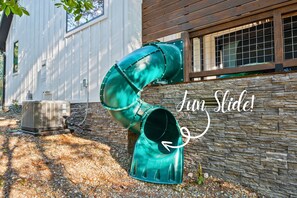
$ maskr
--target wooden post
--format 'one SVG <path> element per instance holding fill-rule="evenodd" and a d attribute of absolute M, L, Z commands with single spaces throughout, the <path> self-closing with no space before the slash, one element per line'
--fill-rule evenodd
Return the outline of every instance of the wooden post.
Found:
<path fill-rule="evenodd" d="M 283 48 L 284 50 L 283 39 L 283 28 L 281 12 L 279 10 L 275 10 L 273 14 L 274 33 L 274 45 L 275 51 L 274 49 L 275 55 L 275 63 L 276 65 L 281 64 L 284 62 L 284 53 Z"/>
<path fill-rule="evenodd" d="M 184 76 L 184 82 L 189 82 L 190 80 L 189 74 L 192 70 L 192 42 L 191 40 L 188 32 L 182 32 L 181 37 L 184 43 Z"/>
<path fill-rule="evenodd" d="M 132 155 L 134 151 L 134 147 L 137 140 L 139 136 L 139 135 L 128 130 L 128 153 Z"/>

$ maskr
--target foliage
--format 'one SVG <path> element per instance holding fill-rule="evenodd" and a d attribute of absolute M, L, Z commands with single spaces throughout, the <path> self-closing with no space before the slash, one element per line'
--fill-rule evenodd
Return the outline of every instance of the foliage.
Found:
<path fill-rule="evenodd" d="M 88 0 L 59 0 L 62 2 L 54 4 L 58 7 L 63 7 L 69 14 L 73 14 L 75 17 L 75 21 L 79 21 L 80 19 L 83 15 L 83 13 L 87 11 L 92 9 L 93 7 L 92 1 Z"/>
<path fill-rule="evenodd" d="M 9 107 L 9 111 L 13 112 L 14 113 L 21 113 L 22 108 L 20 104 L 19 106 L 18 100 L 14 99 L 16 100 L 12 100 L 12 103 Z"/>
<path fill-rule="evenodd" d="M 93 8 L 93 5 L 91 0 L 58 0 L 61 2 L 55 3 L 55 6 L 59 8 L 61 7 L 69 13 L 74 15 L 75 16 L 75 20 L 77 21 L 82 17 L 82 13 L 87 11 Z M 10 15 L 11 13 L 20 16 L 25 15 L 29 16 L 29 12 L 27 11 L 25 7 L 21 6 L 17 0 L 0 0 L 0 11 L 4 12 L 6 16 Z"/>
<path fill-rule="evenodd" d="M 84 24 L 104 14 L 104 0 L 93 0 L 93 7 L 92 9 L 81 12 L 80 13 L 79 15 L 74 15 L 76 14 L 71 13 L 67 15 L 67 32 L 72 30 L 79 26 Z"/>
<path fill-rule="evenodd" d="M 199 166 L 197 172 L 197 182 L 199 185 L 203 185 L 205 179 L 204 176 L 202 169 L 201 163 L 199 163 Z"/>
<path fill-rule="evenodd" d="M 18 2 L 16 1 L 18 0 L 0 0 L 0 11 L 4 11 L 5 15 L 7 16 L 11 14 L 11 13 L 15 14 L 19 16 L 20 16 L 24 15 L 22 14 L 29 15 L 29 13 L 24 7 L 20 6 Z"/>

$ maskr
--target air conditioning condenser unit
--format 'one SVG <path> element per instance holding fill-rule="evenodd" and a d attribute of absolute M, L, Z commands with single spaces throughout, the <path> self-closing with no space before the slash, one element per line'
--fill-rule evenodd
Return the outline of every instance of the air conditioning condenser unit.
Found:
<path fill-rule="evenodd" d="M 25 101 L 22 103 L 23 107 L 22 110 L 21 129 L 27 131 L 34 132 L 49 131 L 65 129 L 66 125 L 65 118 L 70 116 L 70 103 L 67 101 L 49 101 L 43 100 L 45 101 Z"/>

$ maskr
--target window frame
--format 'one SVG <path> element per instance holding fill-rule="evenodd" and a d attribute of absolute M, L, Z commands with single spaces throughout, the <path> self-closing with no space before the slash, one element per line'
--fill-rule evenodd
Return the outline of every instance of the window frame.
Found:
<path fill-rule="evenodd" d="M 295 49 L 295 43 L 291 43 L 291 45 L 286 45 L 285 40 L 288 39 L 292 40 L 293 39 L 297 38 L 296 34 L 294 32 L 291 36 L 287 37 L 286 37 L 285 33 L 288 33 L 284 30 L 286 29 L 282 29 L 282 34 L 283 33 L 282 37 L 283 45 L 283 57 L 284 61 L 295 60 L 297 59 L 297 56 L 295 55 L 294 55 L 297 51 L 297 50 L 293 50 Z M 292 13 L 287 13 L 282 15 L 282 28 L 286 25 L 284 20 L 287 18 L 292 17 L 297 17 L 297 12 L 290 12 Z M 288 46 L 292 47 L 292 52 L 291 50 L 292 56 L 291 58 L 286 58 L 286 53 L 290 53 L 291 52 L 286 52 L 286 47 L 288 47 Z M 290 30 L 291 32 L 297 29 L 296 27 L 295 29 L 291 27 L 292 29 Z M 295 21 L 296 22 L 290 22 L 290 26 L 291 25 L 294 23 L 296 24 L 297 22 Z"/>
<path fill-rule="evenodd" d="M 87 28 L 94 25 L 103 20 L 107 18 L 108 16 L 108 6 L 109 8 L 108 0 L 103 0 L 104 6 L 104 11 L 103 15 L 97 17 L 92 19 L 89 21 L 69 31 L 67 31 L 67 23 L 68 15 L 66 11 L 65 13 L 65 38 L 70 37 L 70 36 Z"/>
<path fill-rule="evenodd" d="M 252 23 L 245 24 L 224 30 L 215 32 L 210 34 L 204 35 L 201 40 L 207 48 L 205 49 L 199 49 L 203 51 L 201 55 L 205 53 L 207 54 L 207 58 L 204 68 L 208 68 L 204 71 L 210 71 L 219 69 L 230 68 L 234 68 L 248 66 L 253 66 L 267 64 L 274 62 L 274 38 L 273 21 L 271 17 L 266 19 L 252 22 Z M 232 52 L 230 56 L 224 55 L 224 51 L 230 51 L 223 48 L 227 45 L 230 45 L 236 43 L 236 48 L 229 48 L 237 51 L 239 49 L 243 51 L 233 54 Z M 251 46 L 256 47 L 260 45 L 262 45 L 263 56 L 259 55 L 255 52 L 260 50 L 253 49 L 255 50 L 250 49 Z M 254 37 L 250 39 L 243 38 L 247 36 L 250 38 L 252 29 L 254 29 Z M 263 30 L 262 36 L 257 37 L 256 32 Z M 268 31 L 272 34 L 264 34 L 264 31 Z M 231 58 L 231 55 L 235 55 L 235 59 Z M 265 40 L 266 36 L 270 38 L 269 40 Z M 195 66 L 195 69 L 199 71 L 200 69 Z M 263 41 L 257 41 L 262 37 Z M 235 64 L 228 65 L 232 62 L 231 59 Z M 249 56 L 253 53 L 256 54 L 253 56 Z M 266 48 L 266 44 L 271 44 Z M 263 61 L 258 61 L 258 59 L 263 59 Z M 194 64 L 198 62 L 193 60 Z M 271 53 L 266 54 L 269 50 Z M 241 58 L 237 59 L 240 54 Z M 243 50 L 244 48 L 248 48 L 247 50 Z M 250 42 L 246 43 L 247 39 Z M 227 65 L 224 65 L 225 62 Z M 197 58 L 200 60 L 199 58 L 195 56 Z"/>
<path fill-rule="evenodd" d="M 13 68 L 12 66 L 12 73 L 13 75 L 17 75 L 19 72 L 19 40 L 17 40 L 13 42 L 13 50 L 12 48 L 13 52 L 13 55 L 12 60 L 13 58 L 12 64 Z M 18 53 L 17 51 L 17 56 L 15 56 L 15 48 L 17 47 Z M 15 70 L 15 61 L 17 61 L 17 70 Z"/>

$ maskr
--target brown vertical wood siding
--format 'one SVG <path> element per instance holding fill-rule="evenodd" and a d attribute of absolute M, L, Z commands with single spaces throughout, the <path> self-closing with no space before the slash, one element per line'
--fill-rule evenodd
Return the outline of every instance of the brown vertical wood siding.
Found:
<path fill-rule="evenodd" d="M 192 32 L 208 28 L 214 26 L 244 18 L 285 6 L 296 3 L 296 0 L 143 0 L 142 9 L 142 25 L 143 43 L 153 40 L 172 34 L 184 31 Z"/>

